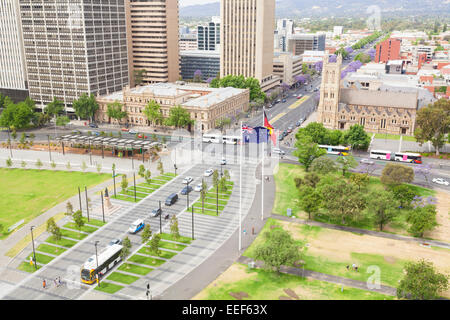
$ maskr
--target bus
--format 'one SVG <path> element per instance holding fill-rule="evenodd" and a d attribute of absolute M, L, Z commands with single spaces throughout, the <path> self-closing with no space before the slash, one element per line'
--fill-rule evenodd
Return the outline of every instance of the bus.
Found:
<path fill-rule="evenodd" d="M 420 154 L 415 153 L 411 153 L 397 152 L 399 153 L 395 153 L 395 161 L 407 162 L 412 163 L 420 164 L 422 163 L 422 159 Z"/>
<path fill-rule="evenodd" d="M 107 247 L 100 252 L 97 257 L 94 255 L 89 258 L 84 264 L 81 269 L 81 282 L 88 284 L 92 284 L 96 281 L 96 277 L 98 273 L 99 279 L 107 272 L 114 267 L 117 263 L 121 261 L 120 254 L 123 246 L 119 244 L 114 244 Z M 97 260 L 98 258 L 98 268 L 97 265 Z"/>
<path fill-rule="evenodd" d="M 240 136 L 223 136 L 223 143 L 226 144 L 234 144 L 232 145 L 240 144 L 241 138 Z"/>
<path fill-rule="evenodd" d="M 393 154 L 391 151 L 383 150 L 371 150 L 370 153 L 370 158 L 374 159 L 383 160 L 392 160 Z"/>
<path fill-rule="evenodd" d="M 210 143 L 222 143 L 223 140 L 221 135 L 219 134 L 203 134 L 203 142 Z"/>
<path fill-rule="evenodd" d="M 320 145 L 318 147 L 327 151 L 327 154 L 342 155 L 347 156 L 349 153 L 351 149 L 350 147 L 338 146 Z"/>

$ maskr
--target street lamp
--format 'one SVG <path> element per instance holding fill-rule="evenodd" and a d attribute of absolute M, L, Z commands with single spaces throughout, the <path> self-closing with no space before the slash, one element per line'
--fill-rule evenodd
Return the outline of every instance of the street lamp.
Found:
<path fill-rule="evenodd" d="M 34 226 L 31 226 L 30 230 L 31 230 L 32 243 L 33 249 L 33 261 L 35 266 L 35 270 L 37 270 L 37 264 L 35 252 L 34 240 L 33 233 Z"/>
<path fill-rule="evenodd" d="M 8 140 L 10 152 L 11 159 L 13 157 L 12 152 L 11 142 L 10 131 L 10 127 L 8 127 Z"/>
<path fill-rule="evenodd" d="M 161 205 L 161 201 L 159 201 L 159 212 L 160 212 L 159 216 L 160 220 L 159 218 L 160 222 L 160 234 L 162 234 L 162 212 Z"/>
<path fill-rule="evenodd" d="M 49 155 L 50 163 L 52 161 L 51 154 L 50 142 L 50 138 L 49 137 L 51 136 L 47 135 L 48 139 L 48 145 Z"/>
<path fill-rule="evenodd" d="M 98 258 L 97 249 L 97 245 L 99 242 L 100 241 L 95 241 L 94 245 L 95 245 L 96 261 L 96 269 L 97 283 L 99 284 L 98 268 Z"/>
<path fill-rule="evenodd" d="M 176 164 L 174 164 L 175 175 L 176 177 L 176 172 L 177 168 Z"/>
<path fill-rule="evenodd" d="M 191 181 L 188 181 L 187 184 L 186 188 L 187 202 L 187 211 L 189 208 L 189 185 Z"/>

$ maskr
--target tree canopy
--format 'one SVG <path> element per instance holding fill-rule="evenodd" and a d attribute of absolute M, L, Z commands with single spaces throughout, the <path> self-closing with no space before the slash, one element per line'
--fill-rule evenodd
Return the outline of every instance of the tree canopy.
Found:
<path fill-rule="evenodd" d="M 244 89 L 247 88 L 250 90 L 250 100 L 253 101 L 259 98 L 265 100 L 266 96 L 264 92 L 262 92 L 259 81 L 257 79 L 250 77 L 246 78 L 242 75 L 236 76 L 232 75 L 228 75 L 222 78 L 216 78 L 211 81 L 210 86 L 214 88 L 225 87 L 231 87 Z"/>
<path fill-rule="evenodd" d="M 32 107 L 24 101 L 17 104 L 10 102 L 7 104 L 0 116 L 0 126 L 10 127 L 14 127 L 16 129 L 20 129 L 25 128 L 30 125 L 34 117 L 34 107 Z"/>
<path fill-rule="evenodd" d="M 118 101 L 116 101 L 107 105 L 107 114 L 109 118 L 112 118 L 118 120 L 120 124 L 120 122 L 122 119 L 127 117 L 127 113 L 126 111 L 122 111 L 122 104 Z"/>
<path fill-rule="evenodd" d="M 55 98 L 54 97 L 53 101 L 48 104 L 44 110 L 44 113 L 48 114 L 51 117 L 56 116 L 60 114 L 64 111 L 64 106 L 63 102 Z"/>
<path fill-rule="evenodd" d="M 404 183 L 411 183 L 414 179 L 414 172 L 413 168 L 400 164 L 388 163 L 383 169 L 381 178 L 381 182 L 386 185 L 398 185 Z"/>
<path fill-rule="evenodd" d="M 99 106 L 93 94 L 92 94 L 88 96 L 85 92 L 78 99 L 73 101 L 73 107 L 75 111 L 75 114 L 82 119 L 89 119 L 91 122 Z"/>
<path fill-rule="evenodd" d="M 162 122 L 163 118 L 160 105 L 154 100 L 150 100 L 143 110 L 143 113 L 152 124 L 159 124 Z"/>
<path fill-rule="evenodd" d="M 184 108 L 181 106 L 176 106 L 172 108 L 171 108 L 169 112 L 169 117 L 165 120 L 165 124 L 169 126 L 173 126 L 179 128 L 185 127 L 186 126 L 191 125 L 195 122 L 190 117 L 190 113 Z"/>
<path fill-rule="evenodd" d="M 304 166 L 306 171 L 308 170 L 314 160 L 326 154 L 326 150 L 319 148 L 317 143 L 315 143 L 311 137 L 304 135 L 299 135 L 298 132 L 296 136 L 297 140 L 294 146 L 298 149 L 293 152 L 294 156 L 298 157 L 298 161 Z"/>

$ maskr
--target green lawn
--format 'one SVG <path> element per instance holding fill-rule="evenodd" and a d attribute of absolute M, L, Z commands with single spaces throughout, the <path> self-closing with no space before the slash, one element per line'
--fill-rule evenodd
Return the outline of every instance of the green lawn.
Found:
<path fill-rule="evenodd" d="M 36 271 L 35 266 L 30 264 L 29 262 L 23 262 L 19 265 L 18 269 L 27 272 L 32 273 Z M 39 264 L 38 265 L 37 269 L 39 269 L 42 267 Z"/>
<path fill-rule="evenodd" d="M 43 243 L 44 244 L 40 244 L 36 249 L 38 251 L 39 251 L 52 254 L 55 255 L 59 255 L 67 250 L 65 249 L 50 245 Z"/>
<path fill-rule="evenodd" d="M 151 183 L 150 184 L 146 183 L 142 183 L 137 186 L 139 186 L 152 189 L 157 189 L 161 187 L 162 186 L 161 184 L 157 184 Z"/>
<path fill-rule="evenodd" d="M 53 236 L 51 236 L 45 240 L 45 242 L 58 245 L 63 246 L 67 248 L 71 248 L 73 246 L 78 242 L 73 240 L 62 238 L 61 240 L 57 241 L 53 239 Z"/>
<path fill-rule="evenodd" d="M 134 262 L 140 264 L 148 265 L 153 267 L 157 267 L 165 263 L 165 260 L 158 259 L 140 255 L 136 254 L 134 255 L 128 259 L 129 261 Z"/>
<path fill-rule="evenodd" d="M 142 254 L 151 256 L 158 257 L 166 259 L 170 259 L 177 254 L 177 253 L 164 250 L 159 250 L 159 253 L 153 252 L 150 249 L 150 247 L 142 247 L 138 252 Z"/>
<path fill-rule="evenodd" d="M 120 190 L 120 194 L 125 195 L 131 196 L 133 199 L 134 201 L 134 187 L 129 187 L 131 188 L 128 188 L 127 192 L 121 191 Z M 148 196 L 148 194 L 146 193 L 141 193 L 136 190 L 136 196 L 137 200 L 140 200 Z"/>
<path fill-rule="evenodd" d="M 101 227 L 107 223 L 100 220 L 90 218 L 89 223 L 87 217 L 83 217 L 83 220 L 85 224 L 91 225 L 99 227 Z"/>
<path fill-rule="evenodd" d="M 96 285 L 95 290 L 102 291 L 108 293 L 113 294 L 125 287 L 111 283 L 107 283 L 109 282 L 102 281 L 101 283 L 100 281 L 100 286 L 97 286 Z"/>
<path fill-rule="evenodd" d="M 128 263 L 124 263 L 117 269 L 120 270 L 125 271 L 130 273 L 134 273 L 140 275 L 146 275 L 153 270 L 152 268 L 148 268 L 132 264 Z"/>
<path fill-rule="evenodd" d="M 91 187 L 110 179 L 112 177 L 108 174 L 73 172 L 30 169 L 12 169 L 0 168 L 0 202 L 0 223 L 6 229 L 24 218 L 26 223 L 60 203 L 77 194 L 78 191 L 77 186 L 84 186 Z M 0 237 L 5 239 L 7 234 Z"/>
<path fill-rule="evenodd" d="M 384 134 L 376 133 L 375 135 L 375 139 L 381 139 L 396 140 L 400 140 L 400 135 L 388 134 Z"/>
<path fill-rule="evenodd" d="M 165 241 L 161 241 L 160 244 L 160 248 L 163 248 L 172 250 L 181 251 L 188 246 L 185 245 L 179 244 L 178 244 L 170 242 Z"/>
<path fill-rule="evenodd" d="M 166 240 L 176 241 L 177 242 L 189 244 L 192 242 L 192 238 L 181 236 L 178 238 L 176 240 L 172 234 L 162 233 L 161 235 L 161 239 Z"/>
<path fill-rule="evenodd" d="M 411 136 L 403 136 L 402 140 L 405 141 L 410 141 L 415 142 L 418 141 L 414 138 L 416 137 Z"/>
<path fill-rule="evenodd" d="M 295 177 L 304 177 L 304 170 L 301 166 L 292 164 L 280 163 L 278 172 L 276 173 L 274 177 L 276 185 L 276 190 L 274 206 L 272 211 L 277 214 L 286 215 L 287 208 L 291 208 L 292 212 L 294 215 L 301 211 L 298 205 L 295 200 L 297 196 L 298 192 L 295 185 L 294 180 Z"/>
<path fill-rule="evenodd" d="M 43 254 L 36 252 L 36 259 L 37 263 L 42 265 L 43 264 L 47 264 L 54 259 L 54 257 Z M 28 262 L 30 261 L 30 257 L 33 257 L 33 253 L 30 253 L 25 260 Z"/>
<path fill-rule="evenodd" d="M 125 284 L 130 284 L 134 282 L 140 278 L 135 276 L 134 276 L 118 272 L 114 272 L 106 278 L 109 280 Z"/>
<path fill-rule="evenodd" d="M 230 292 L 236 293 L 240 292 L 244 292 L 248 294 L 248 298 L 242 298 L 245 300 L 279 300 L 280 296 L 288 297 L 284 290 L 285 289 L 297 290 L 300 300 L 375 300 L 394 299 L 394 297 L 364 290 L 346 287 L 341 291 L 341 285 L 326 282 L 322 281 L 309 279 L 287 274 L 278 274 L 258 269 L 247 270 L 246 271 L 248 277 L 234 282 L 228 282 L 224 283 L 218 282 L 216 286 L 209 287 L 202 292 L 202 299 L 209 300 L 236 300 L 230 294 Z"/>
<path fill-rule="evenodd" d="M 133 197 L 129 197 L 118 194 L 116 196 L 112 195 L 111 198 L 112 198 L 125 201 L 131 202 L 135 202 L 134 199 L 134 195 Z M 137 198 L 137 202 L 138 201 L 141 199 Z"/>
<path fill-rule="evenodd" d="M 91 233 L 95 232 L 98 228 L 90 226 L 85 225 L 81 227 L 81 231 L 89 233 Z M 71 222 L 68 222 L 62 227 L 72 229 L 78 231 L 78 228 L 77 228 L 75 223 Z M 87 219 L 86 220 L 87 222 Z"/>
<path fill-rule="evenodd" d="M 87 234 L 80 233 L 80 232 L 63 229 L 61 227 L 61 233 L 63 237 L 67 237 L 76 240 L 81 240 L 88 236 Z"/>

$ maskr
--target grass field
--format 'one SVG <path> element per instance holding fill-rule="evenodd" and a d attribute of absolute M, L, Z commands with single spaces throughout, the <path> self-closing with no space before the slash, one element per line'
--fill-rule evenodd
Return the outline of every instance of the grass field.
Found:
<path fill-rule="evenodd" d="M 89 225 L 85 225 L 81 227 L 81 231 L 89 233 L 95 232 L 97 229 L 96 227 L 88 226 Z M 65 228 L 72 229 L 78 231 L 78 228 L 77 228 L 75 223 L 71 222 L 67 222 L 63 227 Z M 86 221 L 87 223 L 87 218 Z"/>
<path fill-rule="evenodd" d="M 142 254 L 151 256 L 156 257 L 164 258 L 165 259 L 169 259 L 176 255 L 177 253 L 164 250 L 159 250 L 159 253 L 154 252 L 150 250 L 150 247 L 142 247 L 138 252 Z"/>
<path fill-rule="evenodd" d="M 185 248 L 186 248 L 186 245 L 178 244 L 170 242 L 165 241 L 161 241 L 160 244 L 160 248 L 163 248 L 172 250 L 181 251 Z"/>
<path fill-rule="evenodd" d="M 38 264 L 38 265 L 47 264 L 52 260 L 54 259 L 54 257 L 39 253 L 36 252 L 36 260 Z M 32 257 L 33 257 L 33 253 L 29 253 L 31 254 L 26 257 L 26 261 L 29 261 L 31 256 Z"/>
<path fill-rule="evenodd" d="M 125 263 L 127 264 L 123 264 L 117 269 L 119 270 L 140 275 L 146 275 L 153 270 L 152 268 L 148 268 L 136 265 L 129 263 Z"/>
<path fill-rule="evenodd" d="M 374 138 L 377 139 L 381 139 L 396 140 L 400 140 L 400 135 L 388 134 L 384 134 L 376 133 Z"/>
<path fill-rule="evenodd" d="M 110 283 L 103 281 L 100 284 L 100 286 L 96 286 L 94 290 L 102 291 L 108 293 L 113 294 L 125 287 L 122 286 L 111 283 Z"/>
<path fill-rule="evenodd" d="M 165 260 L 158 259 L 140 255 L 136 254 L 127 259 L 129 260 L 129 261 L 154 267 L 157 267 L 165 263 Z"/>
<path fill-rule="evenodd" d="M 77 186 L 84 186 L 91 187 L 110 179 L 110 175 L 104 174 L 73 172 L 44 170 L 26 169 L 10 169 L 0 168 L 0 193 L 2 196 L 0 199 L 0 223 L 6 229 L 24 218 L 26 223 L 58 204 L 69 198 L 77 194 Z M 5 237 L 8 235 L 3 235 L 0 239 Z"/>
<path fill-rule="evenodd" d="M 230 181 L 227 181 L 227 190 L 224 190 L 219 186 L 218 192 L 213 186 L 209 188 L 205 198 L 202 205 L 202 200 L 200 197 L 193 205 L 195 213 L 215 216 L 221 213 L 224 209 L 232 193 L 232 190 L 234 183 Z M 217 207 L 217 201 L 219 205 Z"/>
<path fill-rule="evenodd" d="M 49 253 L 55 255 L 59 255 L 64 252 L 66 251 L 66 249 L 51 245 L 43 243 L 44 244 L 40 244 L 36 249 L 38 251 L 40 251 L 45 253 Z"/>
<path fill-rule="evenodd" d="M 53 236 L 51 236 L 45 240 L 45 242 L 58 245 L 63 246 L 67 248 L 71 248 L 73 246 L 78 242 L 73 240 L 62 238 L 61 240 L 57 241 L 53 239 Z"/>
<path fill-rule="evenodd" d="M 345 287 L 341 290 L 341 285 L 315 280 L 309 279 L 287 274 L 278 274 L 258 269 L 249 270 L 245 265 L 234 263 L 231 267 L 192 299 L 197 300 L 233 300 L 237 299 L 229 294 L 243 293 L 247 295 L 243 300 L 278 300 L 282 297 L 286 299 L 291 296 L 284 290 L 290 290 L 297 296 L 288 300 L 293 300 L 297 298 L 303 300 L 391 300 L 395 297 L 353 288 Z"/>
<path fill-rule="evenodd" d="M 66 237 L 77 240 L 81 240 L 88 236 L 87 234 L 81 233 L 76 231 L 72 231 L 67 229 L 61 229 L 61 233 L 63 237 Z"/>
<path fill-rule="evenodd" d="M 19 265 L 18 269 L 27 272 L 32 273 L 36 271 L 35 266 L 29 264 L 31 263 L 27 262 L 23 262 Z M 39 270 L 41 267 L 39 264 L 37 268 Z"/>
<path fill-rule="evenodd" d="M 109 280 L 125 284 L 130 284 L 134 282 L 140 278 L 135 276 L 134 276 L 118 272 L 114 272 L 106 278 Z"/>
<path fill-rule="evenodd" d="M 181 236 L 178 238 L 176 240 L 172 234 L 164 233 L 162 233 L 161 235 L 161 239 L 165 240 L 169 240 L 178 242 L 182 243 L 189 244 L 192 242 L 192 239 L 188 237 Z"/>

